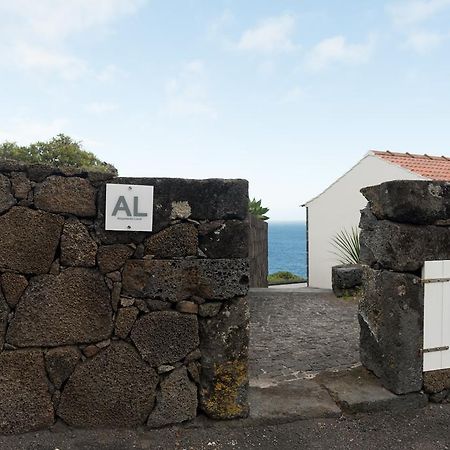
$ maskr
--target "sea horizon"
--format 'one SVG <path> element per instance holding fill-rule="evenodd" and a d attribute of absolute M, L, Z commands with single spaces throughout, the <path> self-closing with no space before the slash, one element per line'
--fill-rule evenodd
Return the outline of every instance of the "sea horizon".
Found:
<path fill-rule="evenodd" d="M 297 220 L 291 219 L 293 220 L 274 220 L 270 219 L 267 221 L 269 225 L 272 224 L 289 223 L 306 223 L 306 220 Z"/>

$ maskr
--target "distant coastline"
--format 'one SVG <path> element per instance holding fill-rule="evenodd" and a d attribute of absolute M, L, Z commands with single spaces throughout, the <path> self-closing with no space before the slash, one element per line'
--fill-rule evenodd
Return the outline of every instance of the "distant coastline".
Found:
<path fill-rule="evenodd" d="M 306 277 L 306 223 L 303 221 L 269 221 L 269 273 L 281 271 L 288 271 L 301 276 Z"/>

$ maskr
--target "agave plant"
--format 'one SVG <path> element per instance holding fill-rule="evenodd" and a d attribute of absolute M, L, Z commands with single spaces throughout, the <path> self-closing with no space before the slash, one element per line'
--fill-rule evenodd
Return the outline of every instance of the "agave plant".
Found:
<path fill-rule="evenodd" d="M 257 201 L 254 197 L 249 203 L 249 212 L 255 216 L 259 219 L 263 220 L 267 220 L 270 218 L 269 217 L 265 215 L 269 210 L 269 208 L 266 208 L 261 205 L 261 199 Z"/>
<path fill-rule="evenodd" d="M 350 231 L 344 229 L 335 235 L 332 239 L 332 245 L 336 251 L 331 252 L 339 258 L 338 259 L 341 264 L 360 264 L 360 246 L 359 231 L 357 227 L 352 227 Z"/>

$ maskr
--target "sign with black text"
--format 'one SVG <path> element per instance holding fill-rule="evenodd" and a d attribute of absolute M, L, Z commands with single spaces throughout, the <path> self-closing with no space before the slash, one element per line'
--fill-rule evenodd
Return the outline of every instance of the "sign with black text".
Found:
<path fill-rule="evenodd" d="M 105 230 L 122 231 L 152 231 L 153 215 L 153 204 L 154 186 L 115 184 L 106 184 Z"/>

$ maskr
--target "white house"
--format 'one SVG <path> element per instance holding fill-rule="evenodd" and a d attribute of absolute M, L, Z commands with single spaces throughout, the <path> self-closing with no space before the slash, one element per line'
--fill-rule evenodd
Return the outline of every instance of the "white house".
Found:
<path fill-rule="evenodd" d="M 331 242 L 333 237 L 344 229 L 350 231 L 352 227 L 358 227 L 360 216 L 360 210 L 364 208 L 367 202 L 360 192 L 362 187 L 378 184 L 387 181 L 402 179 L 450 180 L 450 158 L 443 156 L 414 155 L 407 153 L 395 153 L 388 151 L 371 151 L 345 174 L 338 179 L 320 194 L 305 204 L 307 211 L 307 242 L 308 264 L 308 283 L 309 287 L 331 288 L 331 267 L 339 263 L 336 256 L 332 254 L 334 250 Z"/>

